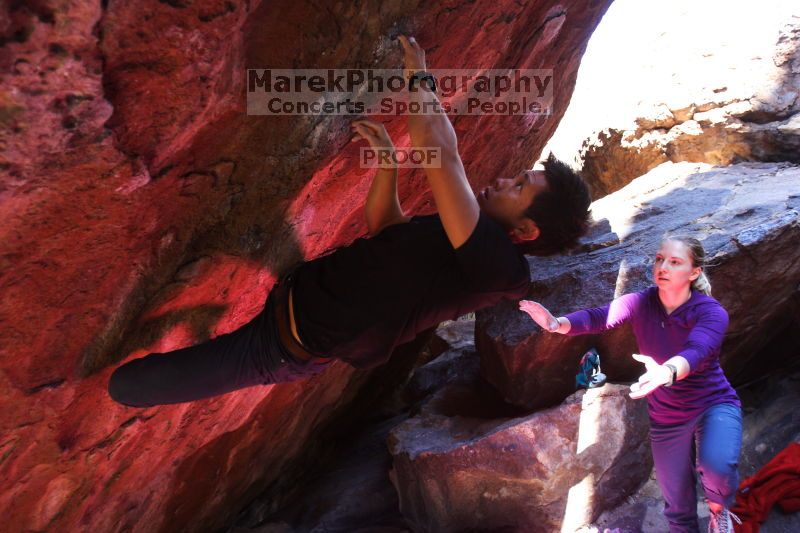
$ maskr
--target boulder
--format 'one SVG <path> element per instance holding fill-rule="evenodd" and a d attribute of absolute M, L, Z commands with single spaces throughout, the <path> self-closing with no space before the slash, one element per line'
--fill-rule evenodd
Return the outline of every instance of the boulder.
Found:
<path fill-rule="evenodd" d="M 475 530 L 547 532 L 557 530 L 572 530 L 589 523 L 603 511 L 617 505 L 645 481 L 652 467 L 649 445 L 646 406 L 644 402 L 630 400 L 626 386 L 607 384 L 600 388 L 577 392 L 559 406 L 524 416 L 497 418 L 499 412 L 491 398 L 470 387 L 452 386 L 442 389 L 423 409 L 420 415 L 408 419 L 390 433 L 389 448 L 393 458 L 393 481 L 399 494 L 401 511 L 414 531 L 452 531 Z"/>
<path fill-rule="evenodd" d="M 415 368 L 402 392 L 405 400 L 411 405 L 425 401 L 440 389 L 450 384 L 469 385 L 477 385 L 482 379 L 480 373 L 480 360 L 475 349 L 474 338 L 475 319 L 465 319 L 441 324 L 437 329 L 430 345 L 437 346 L 446 346 L 445 350 L 432 360 L 424 363 Z"/>
<path fill-rule="evenodd" d="M 651 260 L 665 231 L 694 235 L 703 243 L 712 266 L 708 270 L 714 295 L 726 309 L 731 319 L 721 354 L 722 367 L 734 385 L 768 372 L 769 363 L 755 355 L 793 319 L 793 299 L 797 297 L 800 269 L 800 168 L 789 164 L 744 163 L 722 168 L 701 164 L 667 162 L 638 178 L 622 189 L 591 204 L 596 223 L 575 253 L 558 257 L 528 258 L 532 277 L 528 298 L 541 302 L 557 316 L 581 309 L 603 305 L 621 295 L 651 286 Z M 544 332 L 512 301 L 476 314 L 476 346 L 481 358 L 482 373 L 510 403 L 531 408 L 556 405 L 572 392 L 580 358 L 591 345 L 599 348 L 604 371 L 612 381 L 635 381 L 643 367 L 629 357 L 637 348 L 629 326 L 596 335 L 570 337 Z"/>

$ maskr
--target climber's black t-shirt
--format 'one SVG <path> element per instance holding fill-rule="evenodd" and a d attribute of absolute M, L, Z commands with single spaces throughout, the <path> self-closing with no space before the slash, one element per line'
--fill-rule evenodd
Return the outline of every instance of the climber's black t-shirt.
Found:
<path fill-rule="evenodd" d="M 464 244 L 455 250 L 448 239 L 438 214 L 414 216 L 409 222 L 388 226 L 373 238 L 360 238 L 347 246 L 303 264 L 295 272 L 293 290 L 295 320 L 300 338 L 309 349 L 321 355 L 338 357 L 356 367 L 365 368 L 385 362 L 395 346 L 411 340 L 420 332 L 439 323 L 497 303 L 503 298 L 518 299 L 525 297 L 530 279 L 527 260 L 516 248 L 503 228 L 482 211 L 476 228 Z"/>

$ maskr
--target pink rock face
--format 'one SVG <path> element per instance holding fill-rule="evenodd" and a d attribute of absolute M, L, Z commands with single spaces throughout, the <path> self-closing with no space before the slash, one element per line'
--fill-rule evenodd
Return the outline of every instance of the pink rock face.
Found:
<path fill-rule="evenodd" d="M 310 436 L 345 407 L 366 377 L 339 363 L 311 382 L 250 389 L 194 404 L 139 410 L 116 405 L 105 392 L 109 373 L 122 362 L 151 352 L 175 349 L 237 328 L 258 313 L 277 274 L 290 265 L 365 234 L 362 207 L 372 173 L 359 168 L 346 117 L 267 117 L 245 115 L 245 68 L 400 66 L 399 49 L 387 37 L 393 24 L 402 23 L 426 46 L 429 67 L 554 68 L 554 115 L 547 117 L 469 116 L 454 120 L 467 172 L 477 189 L 495 178 L 529 168 L 567 106 L 582 50 L 608 2 L 518 4 L 483 1 L 456 7 L 432 4 L 415 11 L 406 4 L 331 5 L 322 7 L 294 1 L 240 3 L 228 1 L 54 2 L 14 3 L 1 14 L 0 154 L 0 348 L 0 478 L 6 481 L 0 503 L 5 529 L 176 531 L 220 528 L 252 495 L 276 483 L 305 449 Z M 409 213 L 434 209 L 422 173 L 401 173 L 401 200 Z M 387 127 L 398 143 L 405 141 L 405 118 L 393 117 Z"/>

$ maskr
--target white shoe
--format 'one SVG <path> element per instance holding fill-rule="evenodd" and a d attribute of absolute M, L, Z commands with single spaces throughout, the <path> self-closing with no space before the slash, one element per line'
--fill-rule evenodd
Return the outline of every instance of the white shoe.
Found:
<path fill-rule="evenodd" d="M 724 508 L 718 513 L 711 512 L 708 527 L 708 533 L 734 533 L 733 522 L 734 520 L 737 524 L 741 524 L 741 520 L 733 513 L 726 508 Z"/>

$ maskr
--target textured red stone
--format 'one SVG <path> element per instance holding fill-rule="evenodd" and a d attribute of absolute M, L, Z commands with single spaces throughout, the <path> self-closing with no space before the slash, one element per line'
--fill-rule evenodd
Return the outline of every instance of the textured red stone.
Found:
<path fill-rule="evenodd" d="M 339 364 L 312 382 L 251 389 L 194 404 L 139 410 L 112 403 L 105 390 L 109 374 L 119 363 L 154 350 L 169 350 L 237 328 L 258 312 L 277 273 L 291 264 L 365 234 L 362 207 L 371 174 L 358 169 L 346 117 L 247 117 L 244 107 L 245 68 L 399 66 L 400 52 L 386 37 L 394 23 L 412 31 L 427 49 L 429 66 L 554 68 L 554 115 L 548 118 L 481 116 L 455 119 L 466 169 L 476 188 L 531 165 L 568 104 L 582 50 L 608 2 L 532 3 L 482 1 L 428 4 L 418 9 L 408 3 L 322 4 L 295 2 L 171 1 L 109 2 L 41 0 L 13 3 L 1 14 L 0 144 L 0 293 L 0 477 L 5 481 L 0 503 L 5 529 L 172 531 L 210 529 L 223 525 L 246 500 L 276 481 L 303 449 L 302 444 L 356 393 L 364 377 Z M 406 210 L 419 212 L 433 209 L 423 176 L 419 172 L 401 175 L 401 196 Z M 402 143 L 405 130 L 403 118 L 392 118 L 388 130 Z"/>

